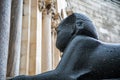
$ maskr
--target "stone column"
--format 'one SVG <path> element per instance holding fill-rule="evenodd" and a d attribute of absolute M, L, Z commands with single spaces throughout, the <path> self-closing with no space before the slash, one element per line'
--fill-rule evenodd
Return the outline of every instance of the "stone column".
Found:
<path fill-rule="evenodd" d="M 36 37 L 37 25 L 37 12 L 38 8 L 37 10 L 38 6 L 38 0 L 31 0 L 31 17 L 30 30 L 30 46 L 28 47 L 30 47 L 29 51 L 30 49 L 29 56 L 29 75 L 34 75 L 36 72 L 36 45 L 37 47 L 36 43 L 37 35 Z"/>
<path fill-rule="evenodd" d="M 19 75 L 19 71 L 20 57 L 20 53 L 21 41 L 21 37 L 22 23 L 22 10 L 23 0 L 12 0 L 12 6 L 11 10 L 12 8 L 11 15 L 11 25 L 10 34 L 9 49 L 9 54 L 8 63 L 7 72 L 7 76 L 11 77 Z"/>
<path fill-rule="evenodd" d="M 61 10 L 65 9 L 66 6 L 67 8 L 67 4 L 65 0 L 56 0 L 57 2 L 57 9 L 58 13 L 61 13 Z M 62 6 L 61 7 L 61 5 L 62 5 Z"/>
<path fill-rule="evenodd" d="M 10 18 L 11 4 L 11 0 L 0 0 L 0 80 L 6 80 L 6 75 L 7 63 L 8 51 L 9 37 L 10 23 Z"/>
<path fill-rule="evenodd" d="M 31 0 L 24 0 L 23 9 L 23 14 L 22 29 L 22 37 L 21 46 L 21 50 L 20 65 L 20 73 L 21 75 L 24 74 L 28 75 L 29 61 L 29 51 L 30 37 L 30 25 L 31 11 Z"/>
<path fill-rule="evenodd" d="M 37 10 L 37 38 L 36 42 L 37 46 L 36 57 L 36 74 L 40 74 L 41 72 L 41 56 L 42 42 L 42 12 L 39 11 L 41 10 Z"/>
<path fill-rule="evenodd" d="M 56 40 L 57 34 L 55 30 L 55 28 L 53 28 L 52 31 L 52 48 L 53 60 L 53 68 L 54 70 L 57 66 L 60 60 L 60 52 L 56 47 Z"/>
<path fill-rule="evenodd" d="M 49 13 L 48 15 L 46 9 L 43 13 L 42 22 L 42 72 L 44 72 L 52 69 L 52 60 L 51 47 L 51 16 Z"/>

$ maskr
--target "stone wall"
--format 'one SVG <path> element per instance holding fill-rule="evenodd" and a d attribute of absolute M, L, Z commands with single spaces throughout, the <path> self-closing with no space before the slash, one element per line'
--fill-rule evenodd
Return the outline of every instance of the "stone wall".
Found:
<path fill-rule="evenodd" d="M 67 11 L 72 10 L 73 12 L 82 13 L 90 17 L 91 21 L 92 20 L 96 27 L 99 35 L 99 39 L 106 42 L 120 42 L 120 16 L 120 5 L 109 0 L 67 0 L 68 5 L 67 10 Z"/>

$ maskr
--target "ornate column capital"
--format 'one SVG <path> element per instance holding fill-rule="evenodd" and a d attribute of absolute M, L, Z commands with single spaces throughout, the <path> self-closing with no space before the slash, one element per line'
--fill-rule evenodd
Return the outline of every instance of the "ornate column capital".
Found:
<path fill-rule="evenodd" d="M 45 1 L 43 0 L 39 0 L 38 3 L 38 4 L 39 9 L 42 13 L 43 9 L 45 9 Z"/>
<path fill-rule="evenodd" d="M 44 13 L 50 14 L 54 12 L 55 12 L 55 8 L 54 3 L 56 1 L 48 0 L 39 0 L 38 4 L 39 8 L 39 10 L 42 12 L 46 12 Z"/>

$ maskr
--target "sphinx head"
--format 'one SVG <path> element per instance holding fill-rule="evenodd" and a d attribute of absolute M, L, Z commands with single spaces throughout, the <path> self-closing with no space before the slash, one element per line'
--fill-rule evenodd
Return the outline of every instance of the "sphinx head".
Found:
<path fill-rule="evenodd" d="M 72 38 L 78 35 L 83 35 L 88 36 L 93 38 L 98 39 L 98 37 L 95 27 L 90 19 L 84 15 L 83 14 L 73 13 L 73 14 L 64 19 L 59 25 L 57 29 L 57 36 L 56 47 L 62 52 L 64 51 L 68 44 L 71 40 L 72 39 L 74 39 Z"/>

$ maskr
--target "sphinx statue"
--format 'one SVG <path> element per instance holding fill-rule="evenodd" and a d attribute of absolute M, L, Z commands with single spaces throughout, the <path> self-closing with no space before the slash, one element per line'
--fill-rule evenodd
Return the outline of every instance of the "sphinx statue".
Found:
<path fill-rule="evenodd" d="M 56 46 L 63 54 L 61 60 L 55 70 L 53 70 L 40 74 L 32 76 L 27 76 L 23 75 L 15 77 L 9 80 L 106 80 L 120 80 L 119 77 L 120 79 L 120 44 L 116 44 L 108 43 L 103 42 L 98 39 L 98 35 L 96 30 L 95 27 L 92 22 L 89 18 L 82 14 L 77 13 L 73 13 L 73 14 L 64 19 L 59 25 L 57 29 L 57 37 Z"/>

